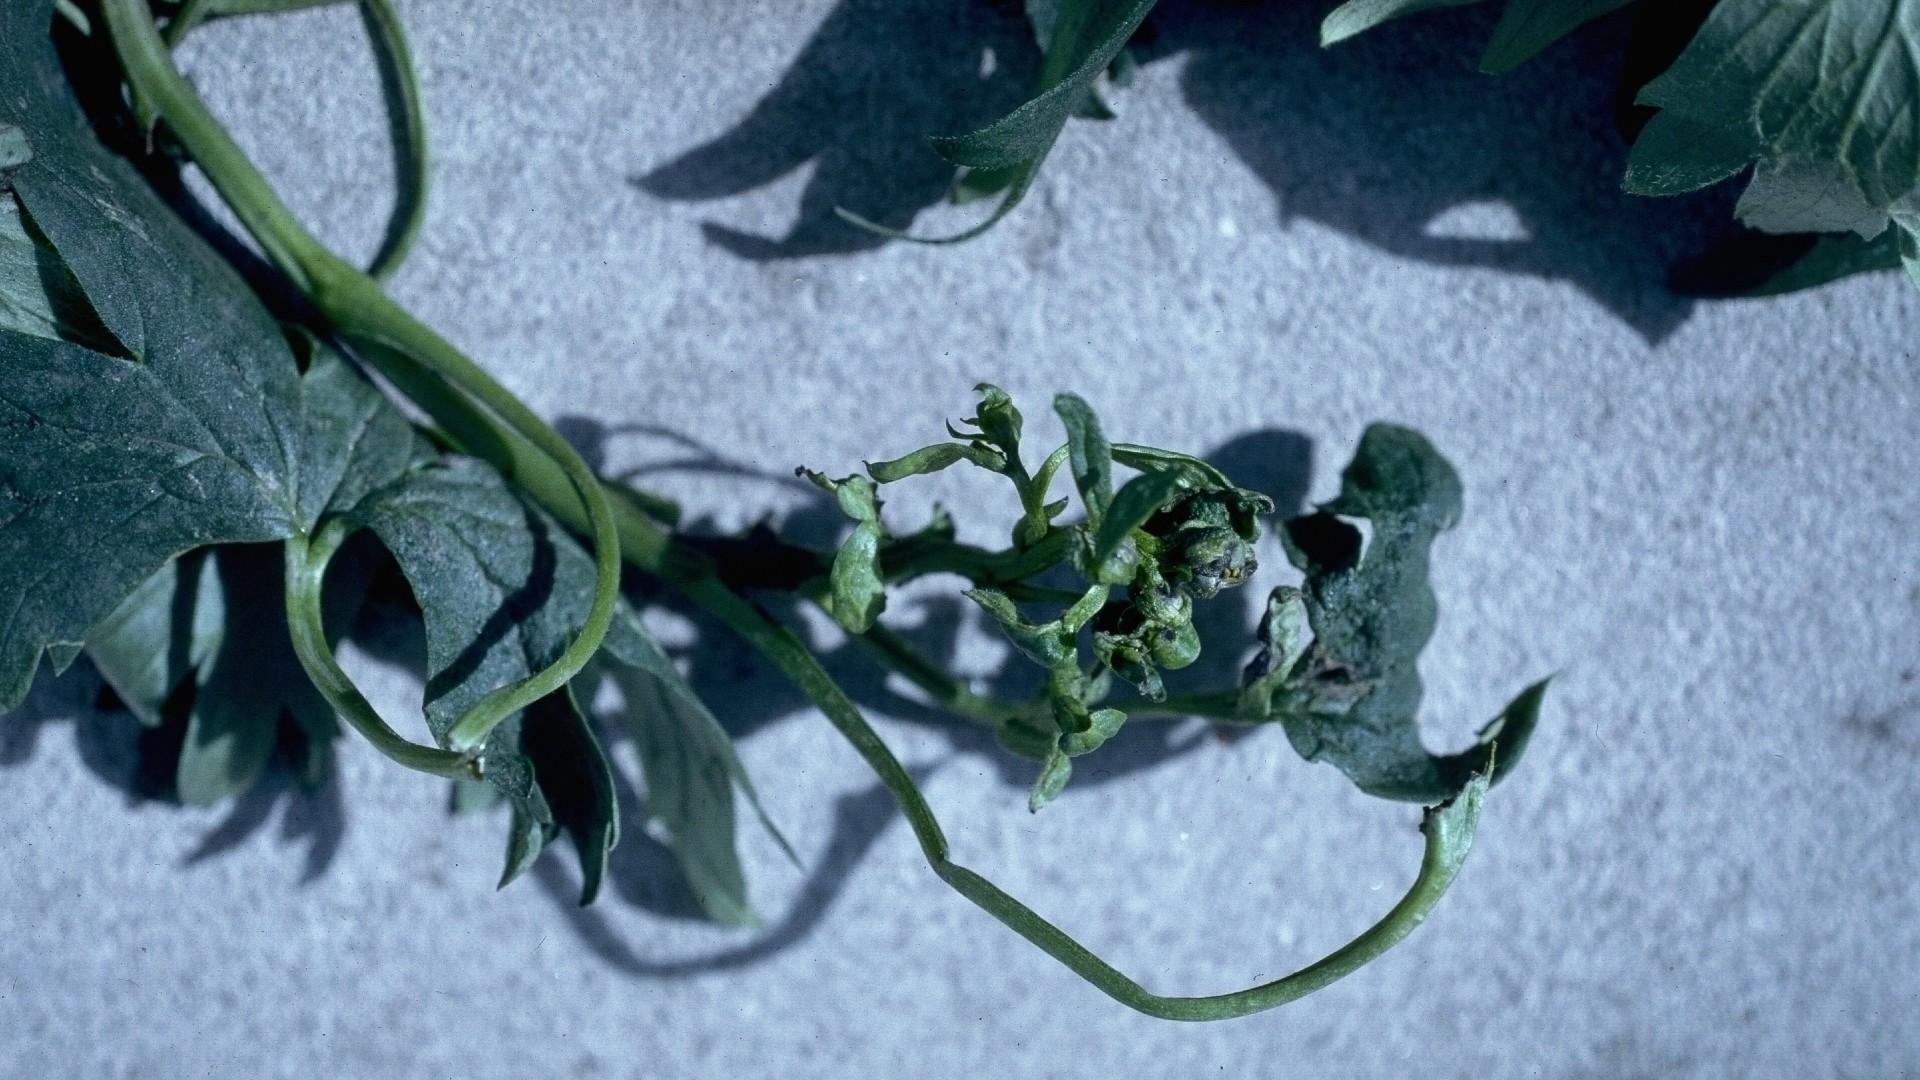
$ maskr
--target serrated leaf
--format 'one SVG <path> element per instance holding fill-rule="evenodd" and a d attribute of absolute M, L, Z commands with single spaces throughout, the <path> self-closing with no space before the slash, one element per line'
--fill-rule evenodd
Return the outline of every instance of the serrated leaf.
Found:
<path fill-rule="evenodd" d="M 1087 510 L 1089 522 L 1097 527 L 1113 497 L 1111 473 L 1112 450 L 1102 431 L 1097 415 L 1083 399 L 1074 394 L 1060 394 L 1055 399 L 1054 406 L 1066 429 L 1070 464 L 1075 482 Z"/>
<path fill-rule="evenodd" d="M 1467 751 L 1443 757 L 1425 751 L 1417 722 L 1422 690 L 1416 661 L 1433 633 L 1438 605 L 1430 584 L 1430 552 L 1435 538 L 1458 521 L 1463 496 L 1457 474 L 1424 437 L 1406 428 L 1379 423 L 1369 427 L 1343 477 L 1340 496 L 1317 513 L 1290 520 L 1282 536 L 1291 562 L 1305 573 L 1304 597 L 1315 641 L 1284 692 L 1293 694 L 1280 714 L 1290 741 L 1306 760 L 1326 760 L 1345 772 L 1362 790 L 1383 797 L 1431 803 L 1454 795 L 1472 774 L 1488 767 L 1496 734 L 1501 740 L 1499 768 L 1502 774 L 1516 764 L 1536 717 L 1544 682 L 1526 690 L 1502 715 L 1498 729 Z M 1368 519 L 1373 535 L 1364 544 L 1361 532 L 1337 515 Z"/>
<path fill-rule="evenodd" d="M 1649 194 L 1669 194 L 1704 186 L 1757 160 L 1768 174 L 1831 176 L 1844 192 L 1810 204 L 1805 222 L 1772 206 L 1767 220 L 1777 229 L 1815 231 L 1844 207 L 1853 218 L 1860 207 L 1885 213 L 1920 187 L 1920 10 L 1920 0 L 1721 0 L 1676 63 L 1642 90 L 1638 100 L 1661 110 L 1633 147 L 1627 175 L 1628 190 Z"/>
<path fill-rule="evenodd" d="M 0 331 L 0 594 L 13 605 L 0 633 L 0 711 L 17 705 L 46 646 L 80 640 L 168 560 L 197 546 L 282 539 L 299 527 L 297 474 L 300 437 L 298 372 L 277 327 L 233 269 L 187 228 L 128 165 L 99 147 L 74 103 L 46 32 L 51 9 L 30 1 L 0 9 L 0 122 L 25 130 L 35 156 L 10 174 L 13 195 L 119 347 L 115 355 L 14 330 Z"/>
<path fill-rule="evenodd" d="M 745 796 L 764 826 L 787 855 L 797 863 L 793 850 L 768 816 L 724 729 L 658 646 L 629 613 L 618 618 L 605 652 L 608 671 L 623 689 L 625 719 L 634 737 L 646 782 L 648 811 L 665 825 L 677 861 L 705 912 L 716 921 L 733 925 L 756 924 L 736 849 L 734 799 L 736 789 Z"/>

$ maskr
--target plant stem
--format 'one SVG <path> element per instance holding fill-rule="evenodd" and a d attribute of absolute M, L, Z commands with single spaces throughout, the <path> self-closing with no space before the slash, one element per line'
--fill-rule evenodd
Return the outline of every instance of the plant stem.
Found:
<path fill-rule="evenodd" d="M 564 439 L 469 358 L 390 299 L 377 283 L 339 258 L 304 229 L 179 72 L 143 0 L 99 0 L 133 96 L 150 103 L 164 117 L 195 162 L 273 262 L 306 294 L 325 320 L 344 333 L 380 344 L 426 369 L 486 409 L 557 466 L 583 509 L 596 563 L 596 594 L 580 632 L 553 664 L 523 679 L 494 689 L 469 708 L 446 735 L 455 752 L 474 751 L 501 720 L 565 685 L 593 656 L 608 631 L 618 600 L 621 548 L 608 498 L 592 472 Z"/>

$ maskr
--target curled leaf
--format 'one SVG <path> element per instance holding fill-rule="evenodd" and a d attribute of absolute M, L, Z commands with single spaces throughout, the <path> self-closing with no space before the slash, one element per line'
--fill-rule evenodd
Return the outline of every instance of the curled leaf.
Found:
<path fill-rule="evenodd" d="M 868 473 L 876 483 L 890 483 L 913 476 L 938 472 L 964 459 L 988 470 L 998 472 L 1005 468 L 1005 460 L 988 448 L 976 445 L 949 442 L 930 445 L 896 459 L 865 463 Z"/>
<path fill-rule="evenodd" d="M 1075 482 L 1087 511 L 1088 522 L 1097 528 L 1113 496 L 1111 473 L 1112 453 L 1096 414 L 1082 398 L 1072 394 L 1062 394 L 1055 397 L 1054 406 L 1066 429 L 1070 464 Z"/>

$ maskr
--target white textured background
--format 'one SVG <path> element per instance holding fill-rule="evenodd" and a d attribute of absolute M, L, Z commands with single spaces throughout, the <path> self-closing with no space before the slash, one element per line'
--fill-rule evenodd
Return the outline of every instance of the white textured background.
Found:
<path fill-rule="evenodd" d="M 527 880 L 494 894 L 504 822 L 446 817 L 442 788 L 344 743 L 342 776 L 317 800 L 277 787 L 213 812 L 137 800 L 85 664 L 0 725 L 0 1074 L 11 1076 L 713 1076 L 1888 1077 L 1920 1075 L 1920 826 L 1920 498 L 1912 478 L 1920 436 L 1920 293 L 1889 275 L 1771 302 L 1688 304 L 1663 291 L 1660 268 L 1719 228 L 1729 196 L 1660 205 L 1619 196 L 1610 68 L 1625 29 L 1614 19 L 1500 82 L 1469 71 L 1486 13 L 1439 14 L 1323 54 L 1311 46 L 1317 5 L 1173 4 L 1120 121 L 1071 126 L 1028 205 L 984 239 L 952 250 L 874 244 L 829 220 L 835 201 L 905 225 L 947 179 L 916 136 L 974 126 L 1015 101 L 1036 60 L 1017 18 L 960 0 L 788 4 L 407 3 L 436 136 L 431 224 L 395 291 L 538 408 L 711 526 L 738 528 L 771 511 L 818 538 L 834 519 L 783 474 L 802 462 L 836 472 L 934 440 L 984 378 L 1010 388 L 1041 432 L 1053 391 L 1078 389 L 1119 438 L 1203 451 L 1288 503 L 1328 497 L 1365 422 L 1389 418 L 1425 430 L 1465 476 L 1469 514 L 1436 554 L 1443 623 L 1427 658 L 1430 742 L 1452 746 L 1529 680 L 1560 670 L 1527 765 L 1494 795 L 1465 874 L 1424 929 L 1360 975 L 1281 1011 L 1219 1026 L 1179 1026 L 1130 1015 L 942 887 L 853 754 L 779 682 L 704 625 L 660 613 L 808 864 L 799 874 L 753 831 L 745 843 L 764 932 L 719 931 L 696 922 L 657 845 L 632 827 L 600 905 L 573 908 L 574 868 L 557 850 Z M 1025 768 L 895 702 L 851 653 L 835 655 L 942 811 L 959 854 L 1160 991 L 1224 990 L 1305 964 L 1381 915 L 1414 873 L 1417 811 L 1360 797 L 1331 768 L 1301 764 L 1277 730 L 1225 746 L 1191 725 L 1141 727 L 1104 751 L 1048 812 L 1024 812 Z M 339 10 L 210 28 L 186 50 L 192 75 L 321 235 L 361 258 L 376 244 L 392 186 L 379 87 L 357 16 Z M 976 541 L 997 542 L 1013 510 L 998 485 L 957 471 L 900 490 L 888 512 L 906 529 L 942 498 Z M 362 652 L 355 669 L 392 714 L 418 701 L 407 640 Z M 937 587 L 896 616 L 937 642 L 956 609 Z M 1002 657 L 969 622 L 954 663 L 987 679 Z M 1257 587 L 1220 602 L 1229 628 L 1287 571 L 1274 551 Z M 968 220 L 935 207 L 921 229 Z"/>

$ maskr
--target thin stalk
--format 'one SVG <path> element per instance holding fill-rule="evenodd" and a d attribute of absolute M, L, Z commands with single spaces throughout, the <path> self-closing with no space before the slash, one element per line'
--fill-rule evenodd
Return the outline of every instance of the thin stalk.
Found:
<path fill-rule="evenodd" d="M 417 744 L 396 733 L 379 715 L 337 663 L 324 631 L 322 596 L 326 569 L 349 532 L 337 521 L 321 528 L 311 539 L 297 536 L 285 542 L 285 605 L 293 650 L 310 680 L 335 712 L 381 753 L 404 766 L 439 776 L 460 779 L 477 779 L 475 764 L 467 755 Z"/>

